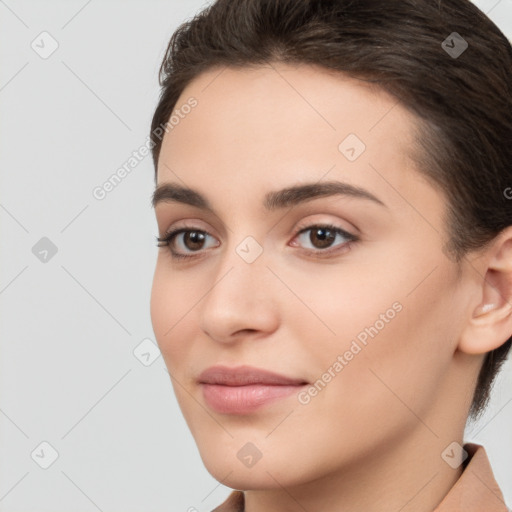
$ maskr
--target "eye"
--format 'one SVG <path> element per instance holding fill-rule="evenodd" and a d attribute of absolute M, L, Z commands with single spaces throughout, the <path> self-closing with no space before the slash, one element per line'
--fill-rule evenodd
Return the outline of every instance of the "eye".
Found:
<path fill-rule="evenodd" d="M 157 238 L 157 245 L 160 247 L 169 247 L 171 254 L 174 258 L 185 258 L 195 256 L 194 254 L 188 254 L 187 251 L 194 253 L 217 245 L 215 243 L 208 245 L 208 237 L 213 239 L 212 235 L 211 235 L 205 231 L 192 228 L 183 227 L 171 231 L 165 234 L 165 236 L 161 238 Z"/>
<path fill-rule="evenodd" d="M 296 237 L 306 249 L 315 251 L 316 252 L 327 252 L 326 248 L 330 254 L 332 247 L 341 247 L 346 246 L 350 242 L 358 240 L 358 237 L 336 226 L 328 224 L 329 225 L 312 225 L 300 230 Z"/>

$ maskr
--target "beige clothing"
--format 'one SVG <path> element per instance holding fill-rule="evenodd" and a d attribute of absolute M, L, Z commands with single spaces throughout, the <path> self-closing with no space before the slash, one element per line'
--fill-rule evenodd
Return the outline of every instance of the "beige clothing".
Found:
<path fill-rule="evenodd" d="M 464 463 L 464 471 L 452 488 L 433 512 L 509 512 L 501 492 L 495 479 L 484 447 L 473 443 L 466 443 L 463 448 L 468 452 L 468 457 Z M 212 512 L 244 512 L 244 495 L 242 491 L 234 490 L 222 504 L 215 508 Z"/>

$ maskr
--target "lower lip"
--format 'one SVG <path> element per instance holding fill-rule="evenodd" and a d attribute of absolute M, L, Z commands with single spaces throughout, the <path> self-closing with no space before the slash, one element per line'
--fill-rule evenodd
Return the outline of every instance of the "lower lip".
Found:
<path fill-rule="evenodd" d="M 258 384 L 239 386 L 218 385 L 202 383 L 203 396 L 208 406 L 217 412 L 228 414 L 247 414 L 252 412 L 267 404 L 279 399 L 287 397 L 299 391 L 306 385 L 270 385 Z"/>

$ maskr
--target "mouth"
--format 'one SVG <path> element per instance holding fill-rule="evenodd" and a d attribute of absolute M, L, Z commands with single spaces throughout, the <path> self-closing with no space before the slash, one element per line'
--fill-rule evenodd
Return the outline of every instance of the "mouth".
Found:
<path fill-rule="evenodd" d="M 309 383 L 303 379 L 292 378 L 280 374 L 257 368 L 246 366 L 231 368 L 224 366 L 214 366 L 206 370 L 199 376 L 198 381 L 201 387 L 204 400 L 211 409 L 219 413 L 230 414 L 249 414 L 266 405 L 297 393 Z"/>

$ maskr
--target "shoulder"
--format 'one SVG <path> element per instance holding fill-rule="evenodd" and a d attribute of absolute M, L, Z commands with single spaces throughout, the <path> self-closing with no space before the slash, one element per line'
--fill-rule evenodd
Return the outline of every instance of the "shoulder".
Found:
<path fill-rule="evenodd" d="M 238 490 L 234 490 L 228 497 L 224 502 L 210 512 L 244 512 L 244 493 Z"/>
<path fill-rule="evenodd" d="M 466 443 L 464 447 L 466 458 L 463 473 L 439 505 L 434 512 L 453 512 L 451 511 L 478 512 L 484 510 L 488 512 L 508 512 L 503 495 L 496 481 L 486 452 L 483 446 L 472 443 Z"/>

